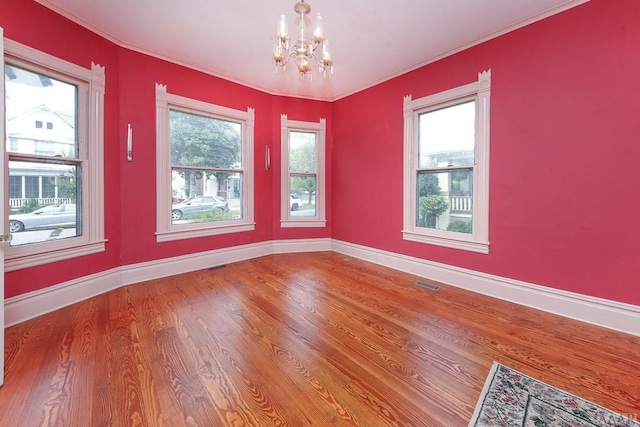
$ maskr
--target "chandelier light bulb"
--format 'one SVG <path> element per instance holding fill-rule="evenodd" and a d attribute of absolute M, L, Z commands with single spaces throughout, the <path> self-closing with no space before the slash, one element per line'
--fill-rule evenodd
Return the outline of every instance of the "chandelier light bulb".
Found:
<path fill-rule="evenodd" d="M 287 24 L 286 17 L 283 13 L 280 17 L 277 28 L 277 32 L 276 37 L 277 38 L 283 41 L 289 40 L 288 39 L 288 28 Z"/>
<path fill-rule="evenodd" d="M 320 14 L 318 14 L 315 21 L 315 27 L 313 32 L 312 41 L 315 43 L 321 43 L 324 39 L 324 31 L 323 20 Z"/>

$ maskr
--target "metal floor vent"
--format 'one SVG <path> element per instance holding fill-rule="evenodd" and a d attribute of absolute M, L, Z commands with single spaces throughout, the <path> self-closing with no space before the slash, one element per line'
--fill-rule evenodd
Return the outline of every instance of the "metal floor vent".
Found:
<path fill-rule="evenodd" d="M 416 284 L 417 285 L 433 291 L 437 291 L 441 288 L 439 286 L 428 283 L 421 281 L 417 281 Z"/>

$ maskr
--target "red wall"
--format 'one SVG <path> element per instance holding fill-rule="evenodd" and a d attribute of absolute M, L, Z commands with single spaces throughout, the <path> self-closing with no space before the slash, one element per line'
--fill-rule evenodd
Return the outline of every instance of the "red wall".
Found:
<path fill-rule="evenodd" d="M 249 107 L 255 108 L 254 150 L 256 166 L 264 163 L 264 145 L 271 141 L 271 99 L 270 95 L 224 80 L 122 48 L 120 56 L 121 97 L 119 132 L 123 147 L 126 139 L 127 123 L 132 124 L 134 139 L 133 161 L 129 162 L 124 159 L 125 153 L 121 150 L 121 188 L 120 192 L 121 208 L 120 212 L 122 240 L 121 256 L 122 264 L 130 264 L 267 240 L 271 240 L 271 200 L 272 186 L 267 172 L 263 168 L 255 167 L 255 231 L 161 243 L 157 243 L 155 233 L 156 197 L 155 82 L 166 85 L 169 93 L 179 95 L 244 111 Z"/>
<path fill-rule="evenodd" d="M 30 0 L 0 2 L 0 24 L 9 38 L 86 67 L 93 61 L 106 67 L 107 83 L 105 129 L 105 223 L 108 250 L 103 253 L 8 273 L 4 276 L 7 298 L 120 266 L 236 245 L 275 239 L 328 237 L 542 285 L 639 305 L 638 262 L 640 255 L 640 232 L 637 163 L 640 152 L 640 78 L 640 3 L 635 0 L 595 0 L 526 27 L 331 104 L 270 95 L 116 46 Z M 490 211 L 490 253 L 485 255 L 402 241 L 402 97 L 409 94 L 416 98 L 476 80 L 478 71 L 492 68 Z M 255 163 L 256 231 L 157 244 L 155 236 L 155 82 L 166 84 L 170 92 L 238 109 L 256 108 Z M 292 120 L 316 121 L 327 117 L 327 163 L 328 227 L 323 229 L 281 229 L 279 225 L 280 151 L 280 116 L 284 112 Z M 125 161 L 126 124 L 134 128 L 134 161 Z M 273 169 L 264 171 L 264 146 L 271 146 Z"/>
<path fill-rule="evenodd" d="M 503 36 L 334 103 L 333 204 L 341 207 L 333 212 L 332 238 L 465 268 L 570 291 L 640 305 L 640 207 L 638 165 L 640 153 L 640 2 L 635 0 L 593 1 Z M 486 255 L 404 241 L 401 234 L 402 214 L 403 96 L 412 94 L 414 99 L 477 80 L 477 72 L 492 69 L 490 188 L 490 253 Z"/>
<path fill-rule="evenodd" d="M 0 24 L 4 29 L 6 37 L 87 68 L 92 61 L 106 66 L 105 163 L 105 231 L 108 242 L 104 253 L 7 273 L 5 277 L 5 295 L 9 297 L 36 290 L 119 266 L 280 238 L 330 237 L 330 228 L 314 229 L 279 230 L 279 173 L 280 113 L 286 113 L 294 120 L 317 121 L 324 116 L 330 124 L 331 103 L 277 97 L 196 71 L 119 47 L 60 16 L 32 1 L 16 1 L 0 3 Z M 249 107 L 255 108 L 255 231 L 161 243 L 156 243 L 155 228 L 156 185 L 155 180 L 155 82 L 167 85 L 168 92 L 245 111 Z M 126 142 L 127 123 L 133 126 L 134 144 L 133 162 L 126 161 Z M 265 145 L 272 146 L 272 170 L 267 171 L 263 168 Z"/>
<path fill-rule="evenodd" d="M 119 176 L 120 164 L 117 160 L 120 156 L 119 138 L 117 127 L 120 101 L 118 92 L 119 80 L 119 50 L 115 45 L 75 24 L 32 1 L 1 1 L 0 6 L 0 24 L 3 28 L 5 37 L 89 69 L 92 61 L 106 68 L 104 153 L 105 159 L 105 199 L 107 210 L 105 217 L 106 251 L 102 253 L 69 260 L 11 272 L 5 274 L 5 296 L 10 297 L 112 268 L 120 265 L 120 218 L 110 213 L 120 211 L 120 201 L 119 197 L 120 181 Z"/>

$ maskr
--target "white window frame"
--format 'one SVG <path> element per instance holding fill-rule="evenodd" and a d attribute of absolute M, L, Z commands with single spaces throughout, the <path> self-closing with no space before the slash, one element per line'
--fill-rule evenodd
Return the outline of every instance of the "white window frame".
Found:
<path fill-rule="evenodd" d="M 78 159 L 82 168 L 82 235 L 53 241 L 8 247 L 5 253 L 5 271 L 12 271 L 105 251 L 104 222 L 104 115 L 105 68 L 92 62 L 89 70 L 6 38 L 4 44 L 5 63 L 15 64 L 51 77 L 77 85 L 78 89 L 78 134 L 79 138 Z M 5 173 L 8 177 L 8 154 L 5 158 Z M 4 111 L 5 93 L 2 93 L 2 111 Z"/>
<path fill-rule="evenodd" d="M 487 254 L 489 250 L 489 190 L 490 102 L 491 70 L 478 73 L 478 80 L 472 83 L 418 99 L 412 100 L 411 95 L 404 97 L 404 161 L 403 200 L 403 239 L 423 243 Z M 467 234 L 416 226 L 417 202 L 417 176 L 419 148 L 419 115 L 424 113 L 460 103 L 460 101 L 475 100 L 476 110 L 475 139 L 475 159 L 473 181 L 472 234 Z"/>
<path fill-rule="evenodd" d="M 281 228 L 306 227 L 326 227 L 326 205 L 325 201 L 326 191 L 325 171 L 326 167 L 326 118 L 320 118 L 319 122 L 312 122 L 288 120 L 287 115 L 282 113 L 281 118 Z M 316 134 L 316 190 L 315 203 L 316 215 L 307 217 L 292 216 L 290 209 L 290 197 L 291 191 L 290 187 L 289 152 L 289 138 L 291 130 Z"/>
<path fill-rule="evenodd" d="M 167 86 L 156 82 L 156 181 L 157 223 L 156 240 L 161 242 L 255 230 L 254 213 L 254 188 L 253 167 L 254 125 L 255 119 L 254 108 L 249 108 L 244 111 L 229 108 L 173 94 L 167 92 Z M 172 194 L 171 177 L 170 130 L 169 115 L 171 108 L 182 111 L 228 121 L 240 122 L 242 129 L 242 168 L 237 170 L 243 174 L 243 187 L 242 196 L 243 218 L 239 219 L 201 223 L 179 224 L 172 224 L 171 216 Z"/>

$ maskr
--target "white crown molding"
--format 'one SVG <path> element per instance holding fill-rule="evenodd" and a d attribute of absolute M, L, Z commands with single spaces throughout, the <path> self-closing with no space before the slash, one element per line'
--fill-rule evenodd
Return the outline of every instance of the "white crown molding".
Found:
<path fill-rule="evenodd" d="M 382 78 L 370 84 L 355 89 L 349 92 L 334 97 L 329 101 L 334 102 L 383 83 L 397 77 L 436 62 L 440 60 L 490 40 L 519 29 L 536 22 L 550 17 L 588 2 L 592 0 L 570 0 L 559 6 L 551 8 L 546 11 L 524 20 L 518 22 L 466 44 L 459 46 L 433 58 L 430 58 L 420 63 Z"/>
<path fill-rule="evenodd" d="M 253 85 L 229 76 L 214 73 L 208 70 L 183 61 L 179 61 L 162 54 L 142 48 L 124 41 L 72 14 L 48 0 L 34 0 L 39 4 L 102 37 L 120 47 L 191 69 L 275 96 L 281 96 L 318 101 L 334 102 L 377 85 L 465 50 L 523 27 L 565 11 L 590 1 L 591 0 L 568 0 L 561 5 L 554 7 L 527 19 L 520 21 L 468 43 L 452 49 L 442 54 L 382 78 L 374 82 L 339 95 L 329 98 L 298 96 L 270 90 L 266 88 Z"/>
<path fill-rule="evenodd" d="M 119 46 L 123 46 L 123 41 L 117 38 L 106 32 L 100 28 L 93 25 L 73 14 L 58 6 L 52 2 L 48 0 L 34 0 L 34 1 L 58 14 L 79 25 L 115 44 Z"/>
<path fill-rule="evenodd" d="M 123 286 L 168 276 L 273 254 L 333 251 L 429 279 L 518 304 L 634 335 L 640 336 L 640 306 L 632 305 L 555 289 L 448 265 L 327 238 L 315 239 L 281 240 L 261 242 L 120 267 L 69 281 L 44 289 L 9 298 L 5 302 L 5 321 L 7 327 Z"/>
<path fill-rule="evenodd" d="M 480 272 L 385 251 L 341 241 L 332 240 L 333 251 L 429 279 L 525 306 L 592 324 L 635 335 L 640 337 L 640 306 L 633 305 L 575 293 L 533 284 Z"/>

